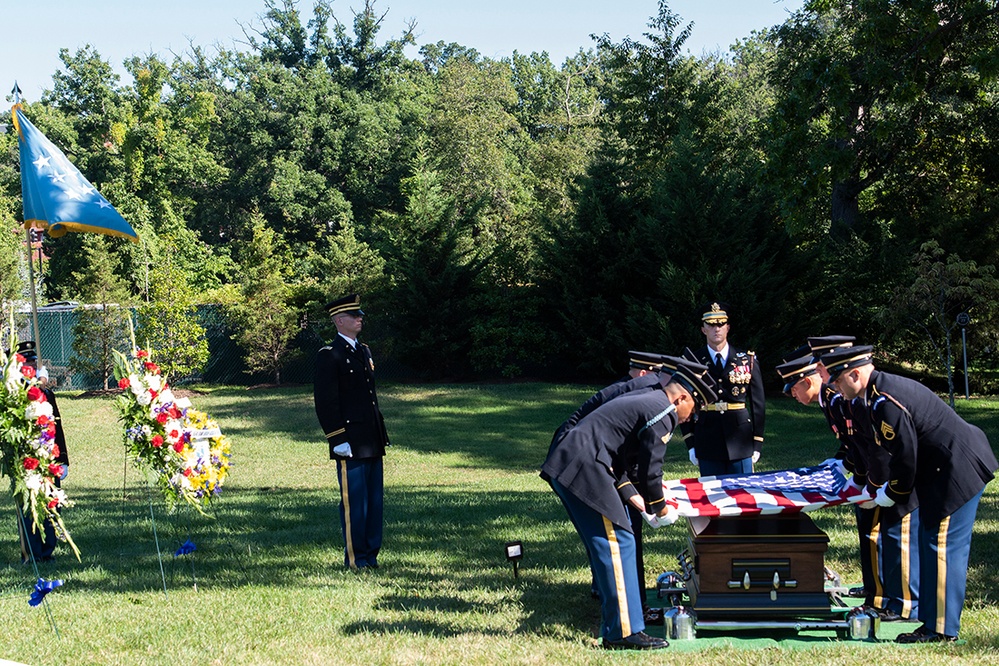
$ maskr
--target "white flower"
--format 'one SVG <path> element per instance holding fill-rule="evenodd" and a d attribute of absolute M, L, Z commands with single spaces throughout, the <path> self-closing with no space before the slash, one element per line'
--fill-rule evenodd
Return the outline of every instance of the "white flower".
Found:
<path fill-rule="evenodd" d="M 33 472 L 26 475 L 25 480 L 25 485 L 27 489 L 35 491 L 39 490 L 42 486 L 43 477 L 40 474 Z"/>
<path fill-rule="evenodd" d="M 51 403 L 38 401 L 31 401 L 28 405 L 25 411 L 26 418 L 30 421 L 34 421 L 43 415 L 51 418 L 53 414 Z"/>
<path fill-rule="evenodd" d="M 13 362 L 8 365 L 4 381 L 8 392 L 13 393 L 17 391 L 20 387 L 23 376 L 17 363 Z"/>
<path fill-rule="evenodd" d="M 176 400 L 174 404 L 180 410 L 182 410 L 190 408 L 192 403 L 189 398 L 183 397 Z"/>
<path fill-rule="evenodd" d="M 146 383 L 151 390 L 158 391 L 161 387 L 161 377 L 158 375 L 146 374 L 145 379 Z"/>
<path fill-rule="evenodd" d="M 165 404 L 172 402 L 174 402 L 174 397 L 170 389 L 165 389 L 160 393 L 158 397 L 161 402 Z"/>
<path fill-rule="evenodd" d="M 140 394 L 137 394 L 136 401 L 139 404 L 144 406 L 149 405 L 152 401 L 152 395 L 147 391 L 145 391 Z"/>
<path fill-rule="evenodd" d="M 129 386 L 134 395 L 139 396 L 146 390 L 144 385 L 140 377 L 134 373 L 129 376 Z"/>

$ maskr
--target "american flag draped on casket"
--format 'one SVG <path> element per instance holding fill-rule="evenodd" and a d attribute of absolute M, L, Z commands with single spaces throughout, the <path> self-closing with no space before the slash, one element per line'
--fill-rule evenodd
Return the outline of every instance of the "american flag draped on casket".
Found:
<path fill-rule="evenodd" d="M 679 515 L 687 517 L 703 516 L 708 517 L 814 511 L 821 508 L 846 503 L 858 503 L 872 499 L 868 493 L 851 485 L 838 466 L 818 466 L 738 475 L 716 476 L 663 481 L 667 502 L 677 507 Z"/>

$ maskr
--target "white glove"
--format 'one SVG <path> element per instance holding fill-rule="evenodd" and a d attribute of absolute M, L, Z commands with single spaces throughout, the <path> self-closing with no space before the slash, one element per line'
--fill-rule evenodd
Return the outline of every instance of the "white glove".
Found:
<path fill-rule="evenodd" d="M 855 477 L 851 476 L 847 481 L 847 483 L 844 489 L 846 491 L 854 491 L 854 494 L 864 492 L 865 488 L 856 483 Z"/>
<path fill-rule="evenodd" d="M 352 451 L 349 443 L 345 442 L 339 445 L 338 445 L 333 448 L 333 453 L 339 456 L 348 458 L 352 457 Z"/>
<path fill-rule="evenodd" d="M 752 456 L 752 462 L 755 464 L 760 459 L 761 453 L 760 451 L 754 451 L 753 455 Z"/>
<path fill-rule="evenodd" d="M 819 463 L 820 466 L 829 467 L 833 467 L 837 469 L 839 473 L 845 475 L 846 471 L 844 462 L 840 459 L 836 458 L 829 458 Z"/>
<path fill-rule="evenodd" d="M 693 447 L 688 450 L 688 457 L 692 465 L 697 466 L 699 465 L 697 456 Z"/>
<path fill-rule="evenodd" d="M 660 526 L 671 525 L 675 523 L 679 518 L 679 514 L 677 509 L 671 505 L 667 504 L 667 512 L 664 514 L 657 515 L 656 518 Z"/>
<path fill-rule="evenodd" d="M 862 509 L 873 509 L 878 507 L 877 503 L 873 500 L 862 502 L 857 505 Z"/>
<path fill-rule="evenodd" d="M 874 499 L 877 505 L 886 508 L 894 506 L 896 502 L 887 496 L 886 490 L 887 484 L 878 489 Z"/>
<path fill-rule="evenodd" d="M 642 511 L 641 513 L 643 518 L 649 526 L 653 528 L 657 528 L 661 526 L 657 516 L 653 514 Z"/>

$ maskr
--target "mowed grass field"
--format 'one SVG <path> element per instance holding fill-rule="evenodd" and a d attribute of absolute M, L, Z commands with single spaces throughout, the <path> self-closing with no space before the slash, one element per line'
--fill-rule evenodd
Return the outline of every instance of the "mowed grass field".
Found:
<path fill-rule="evenodd" d="M 233 444 L 235 467 L 210 519 L 184 508 L 169 516 L 157 495 L 150 504 L 144 479 L 125 459 L 113 398 L 59 397 L 73 465 L 64 486 L 76 505 L 63 516 L 83 554 L 79 563 L 62 548 L 56 564 L 39 565 L 42 576 L 66 581 L 47 601 L 60 636 L 54 636 L 45 608 L 27 605 L 35 574 L 20 563 L 12 501 L 0 522 L 0 658 L 28 664 L 705 664 L 999 664 L 999 484 L 989 485 L 980 507 L 972 547 L 967 600 L 960 645 L 902 646 L 819 639 L 809 643 L 750 648 L 705 643 L 704 649 L 672 648 L 655 653 L 611 653 L 596 648 L 600 609 L 590 598 L 585 554 L 558 500 L 537 473 L 555 427 L 597 388 L 534 383 L 493 385 L 386 385 L 379 388 L 392 443 L 386 462 L 386 526 L 380 570 L 357 573 L 343 569 L 334 470 L 313 411 L 311 386 L 258 390 L 219 387 L 191 397 L 196 407 L 214 415 Z M 837 449 L 818 411 L 775 396 L 768 405 L 767 438 L 759 469 L 776 469 L 819 462 Z M 812 514 L 831 540 L 826 562 L 849 583 L 859 584 L 855 525 L 851 509 L 835 508 Z M 677 569 L 676 556 L 687 543 L 683 521 L 672 527 L 646 531 L 646 568 L 650 586 L 659 572 Z M 999 445 L 999 400 L 959 401 L 958 410 Z M 666 474 L 673 479 L 693 474 L 682 445 L 674 442 L 667 451 Z M 505 542 L 522 540 L 525 553 L 517 579 L 504 555 Z M 188 538 L 197 545 L 194 554 L 175 558 L 175 550 Z M 153 527 L 163 553 L 164 592 Z"/>

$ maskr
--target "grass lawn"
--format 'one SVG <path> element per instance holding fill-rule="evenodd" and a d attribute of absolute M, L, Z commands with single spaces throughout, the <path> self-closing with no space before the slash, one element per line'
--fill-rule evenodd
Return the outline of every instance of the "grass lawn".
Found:
<path fill-rule="evenodd" d="M 593 664 L 597 663 L 770 664 L 999 664 L 999 604 L 999 484 L 991 484 L 979 506 L 960 645 L 902 646 L 826 640 L 749 649 L 722 646 L 644 653 L 610 653 L 595 649 L 600 610 L 591 598 L 584 551 L 555 496 L 537 474 L 553 431 L 596 387 L 512 384 L 447 386 L 385 385 L 379 390 L 393 445 L 386 460 L 386 527 L 380 570 L 355 573 L 344 570 L 335 506 L 336 480 L 312 405 L 311 387 L 262 390 L 216 389 L 192 398 L 196 407 L 217 418 L 233 445 L 235 467 L 210 520 L 184 508 L 169 516 L 159 498 L 152 499 L 167 584 L 164 594 L 144 479 L 125 460 L 113 399 L 59 396 L 73 466 L 64 487 L 77 504 L 63 515 L 83 555 L 78 563 L 63 549 L 56 564 L 40 565 L 43 578 L 63 578 L 66 584 L 48 597 L 48 605 L 61 637 L 54 637 L 44 607 L 31 608 L 27 602 L 34 580 L 31 568 L 20 565 L 12 502 L 0 524 L 0 616 L 5 619 L 0 658 L 30 664 Z M 759 469 L 782 468 L 822 461 L 836 449 L 819 412 L 775 397 L 768 406 L 768 435 Z M 825 562 L 848 582 L 859 583 L 855 526 L 851 509 L 836 508 L 812 514 L 832 540 Z M 651 582 L 660 571 L 677 569 L 676 556 L 687 540 L 683 522 L 669 528 L 646 530 L 646 568 Z M 958 410 L 999 445 L 999 400 L 959 401 Z M 667 452 L 666 475 L 673 478 L 692 474 L 683 446 L 673 443 Z M 525 555 L 517 579 L 503 554 L 505 541 L 524 542 Z M 198 545 L 192 556 L 174 557 L 173 552 L 188 538 Z"/>

